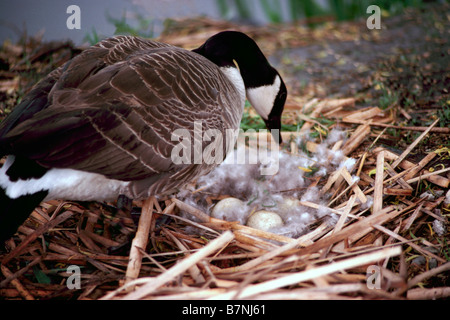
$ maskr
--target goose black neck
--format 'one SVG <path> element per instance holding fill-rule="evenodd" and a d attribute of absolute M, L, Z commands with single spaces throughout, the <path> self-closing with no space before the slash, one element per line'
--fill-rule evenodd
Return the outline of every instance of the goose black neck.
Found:
<path fill-rule="evenodd" d="M 275 69 L 271 67 L 268 61 L 254 40 L 241 32 L 233 31 L 225 31 L 217 34 L 208 39 L 203 45 L 192 51 L 202 55 L 220 67 L 235 67 L 234 59 L 237 63 L 246 88 L 253 88 L 272 84 L 277 73 Z"/>

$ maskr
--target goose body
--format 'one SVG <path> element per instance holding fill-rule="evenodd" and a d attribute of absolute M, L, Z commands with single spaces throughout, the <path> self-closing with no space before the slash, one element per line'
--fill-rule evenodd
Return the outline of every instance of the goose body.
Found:
<path fill-rule="evenodd" d="M 174 162 L 172 156 L 173 150 L 179 142 L 173 139 L 173 132 L 182 129 L 191 134 L 194 141 L 205 147 L 212 142 L 194 135 L 194 128 L 200 124 L 203 133 L 213 130 L 223 133 L 228 129 L 235 130 L 239 128 L 246 96 L 266 122 L 269 129 L 280 129 L 280 119 L 286 97 L 286 88 L 278 72 L 271 67 L 254 41 L 243 33 L 228 31 L 213 36 L 197 49 L 190 51 L 163 43 L 129 36 L 121 36 L 107 39 L 87 49 L 40 81 L 0 125 L 0 156 L 8 156 L 0 171 L 0 241 L 9 238 L 37 205 L 43 200 L 58 199 L 89 201 L 113 200 L 122 195 L 135 199 L 167 193 L 212 170 L 217 163 Z M 227 151 L 226 144 L 221 144 L 224 159 Z"/>

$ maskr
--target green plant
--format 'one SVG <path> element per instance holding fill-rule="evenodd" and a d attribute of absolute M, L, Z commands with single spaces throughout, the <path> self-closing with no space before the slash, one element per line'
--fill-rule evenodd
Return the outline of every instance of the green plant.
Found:
<path fill-rule="evenodd" d="M 230 12 L 230 8 L 234 7 L 236 10 L 239 18 L 244 19 L 250 19 L 252 15 L 250 10 L 248 6 L 248 2 L 244 0 L 217 0 L 216 2 L 220 13 L 222 17 L 228 17 L 228 16 Z"/>
<path fill-rule="evenodd" d="M 399 93 L 390 89 L 390 88 L 385 85 L 382 81 L 376 80 L 375 80 L 373 84 L 374 89 L 378 92 L 377 102 L 379 107 L 380 108 L 384 110 L 391 106 L 395 103 L 399 101 Z"/>
<path fill-rule="evenodd" d="M 240 127 L 241 129 L 245 131 L 251 129 L 256 130 L 267 129 L 267 128 L 263 120 L 260 116 L 252 116 L 249 111 L 250 105 L 248 101 L 246 101 L 246 103 L 243 115 L 241 120 Z M 281 131 L 290 131 L 294 132 L 299 130 L 300 129 L 303 122 L 302 123 L 292 124 L 286 124 L 282 123 L 281 127 Z"/>
<path fill-rule="evenodd" d="M 448 101 L 443 104 L 442 107 L 437 113 L 438 118 L 440 119 L 439 122 L 440 127 L 446 127 L 450 126 L 450 104 L 449 106 L 450 101 Z"/>
<path fill-rule="evenodd" d="M 138 13 L 135 13 L 134 16 L 137 22 L 137 26 L 131 26 L 127 21 L 127 15 L 125 10 L 120 18 L 116 18 L 111 16 L 107 11 L 106 16 L 107 21 L 115 27 L 114 35 L 129 35 L 142 37 L 147 38 L 154 38 L 153 20 L 145 18 L 144 16 Z M 98 34 L 94 27 L 91 32 L 85 35 L 84 40 L 85 41 L 92 45 L 96 44 L 104 37 Z"/>
<path fill-rule="evenodd" d="M 83 40 L 91 45 L 93 45 L 99 42 L 100 40 L 100 38 L 98 34 L 95 29 L 96 28 L 92 28 L 92 29 L 91 33 L 87 33 L 84 38 Z"/>
<path fill-rule="evenodd" d="M 281 23 L 283 20 L 281 9 L 280 5 L 279 5 L 278 1 L 270 0 L 261 0 L 261 5 L 265 14 L 268 18 L 270 22 L 275 23 Z"/>
<path fill-rule="evenodd" d="M 153 38 L 154 36 L 153 25 L 153 21 L 144 17 L 144 16 L 138 13 L 135 13 L 134 16 L 136 18 L 138 25 L 135 27 L 131 26 L 127 21 L 126 16 L 126 12 L 125 10 L 121 18 L 116 18 L 112 17 L 109 13 L 106 13 L 106 17 L 107 21 L 115 26 L 115 30 L 114 35 L 126 35 L 139 36 L 147 38 Z"/>
<path fill-rule="evenodd" d="M 371 5 L 376 5 L 380 7 L 385 14 L 398 14 L 407 7 L 420 7 L 425 0 L 327 0 L 326 2 L 317 0 L 288 0 L 287 4 L 290 20 L 297 21 L 303 19 L 311 20 L 313 18 L 323 16 L 332 16 L 339 21 L 356 19 L 367 15 L 366 9 Z M 232 8 L 234 8 L 239 18 L 246 19 L 252 19 L 253 13 L 249 8 L 248 3 L 242 0 L 217 0 L 217 6 L 222 17 L 229 17 Z M 282 23 L 286 18 L 283 18 L 280 2 L 276 0 L 261 0 L 255 4 L 260 6 L 265 15 L 270 23 Z M 309 26 L 313 26 L 318 23 L 307 22 Z"/>

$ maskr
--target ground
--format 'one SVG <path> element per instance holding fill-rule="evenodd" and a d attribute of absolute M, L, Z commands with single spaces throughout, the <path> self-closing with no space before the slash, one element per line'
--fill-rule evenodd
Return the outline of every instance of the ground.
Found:
<path fill-rule="evenodd" d="M 311 29 L 302 25 L 277 25 L 261 28 L 200 19 L 177 22 L 159 38 L 163 41 L 186 47 L 195 47 L 216 31 L 233 28 L 246 32 L 255 39 L 285 79 L 290 93 L 283 119 L 287 140 L 285 150 L 296 153 L 295 136 L 309 128 L 312 141 L 319 143 L 334 127 L 347 131 L 347 141 L 341 146 L 347 156 L 357 160 L 358 184 L 350 186 L 333 174 L 313 182 L 322 189 L 330 186 L 334 209 L 358 217 L 350 222 L 343 220 L 334 231 L 320 221 L 311 227 L 311 232 L 296 240 L 253 230 L 224 221 L 208 220 L 203 213 L 177 199 L 168 198 L 153 202 L 154 212 L 165 212 L 171 215 L 154 214 L 150 220 L 151 237 L 141 266 L 136 270 L 140 277 L 151 276 L 161 282 L 152 289 L 138 288 L 134 297 L 160 298 L 255 297 L 269 299 L 326 299 L 420 299 L 449 297 L 450 279 L 448 275 L 450 255 L 448 224 L 450 208 L 445 196 L 448 190 L 450 159 L 450 54 L 449 31 L 450 9 L 448 5 L 435 5 L 420 9 L 408 9 L 401 15 L 382 18 L 382 30 L 368 30 L 364 20 L 321 25 Z M 42 205 L 19 231 L 20 236 L 8 243 L 9 249 L 1 255 L 0 297 L 6 299 L 90 299 L 123 297 L 124 274 L 129 267 L 129 246 L 120 246 L 132 237 L 136 227 L 131 218 L 114 214 L 112 205 L 53 201 Z M 5 43 L 0 52 L 0 116 L 5 117 L 37 80 L 81 51 L 69 43 L 46 43 L 29 38 L 20 44 Z M 383 281 L 379 290 L 371 290 L 366 284 L 366 270 L 369 263 L 383 271 Z M 67 289 L 71 274 L 66 271 L 69 265 L 81 266 L 82 289 Z M 351 206 L 351 201 L 364 195 L 372 197 L 376 206 L 381 206 L 384 217 L 377 210 Z M 196 224 L 174 217 L 179 210 L 196 216 Z M 260 125 L 257 119 L 249 108 L 245 114 L 246 125 Z M 214 203 L 227 194 L 209 195 L 207 200 Z M 201 253 L 215 254 L 213 258 L 200 262 Z M 186 265 L 188 256 L 194 260 L 183 269 L 172 270 L 179 265 Z M 304 144 L 310 153 L 314 153 L 314 146 Z M 193 228 L 202 229 L 204 233 L 188 232 Z M 164 279 L 170 267 L 174 275 Z M 379 175 L 383 168 L 390 176 Z M 200 254 L 196 261 L 192 249 Z M 232 230 L 232 237 L 223 230 Z M 420 160 L 423 167 L 415 167 Z M 368 259 L 362 264 L 359 258 Z"/>

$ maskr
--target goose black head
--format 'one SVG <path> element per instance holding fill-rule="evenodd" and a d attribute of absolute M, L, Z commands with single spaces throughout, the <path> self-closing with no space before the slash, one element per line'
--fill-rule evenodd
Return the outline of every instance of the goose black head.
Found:
<path fill-rule="evenodd" d="M 235 31 L 223 31 L 211 37 L 201 46 L 193 51 L 204 56 L 220 67 L 236 67 L 235 62 L 236 62 L 245 85 L 247 98 L 251 104 L 262 118 L 276 140 L 281 144 L 281 117 L 287 96 L 287 90 L 282 78 L 276 69 L 272 67 L 254 40 L 243 33 Z"/>

